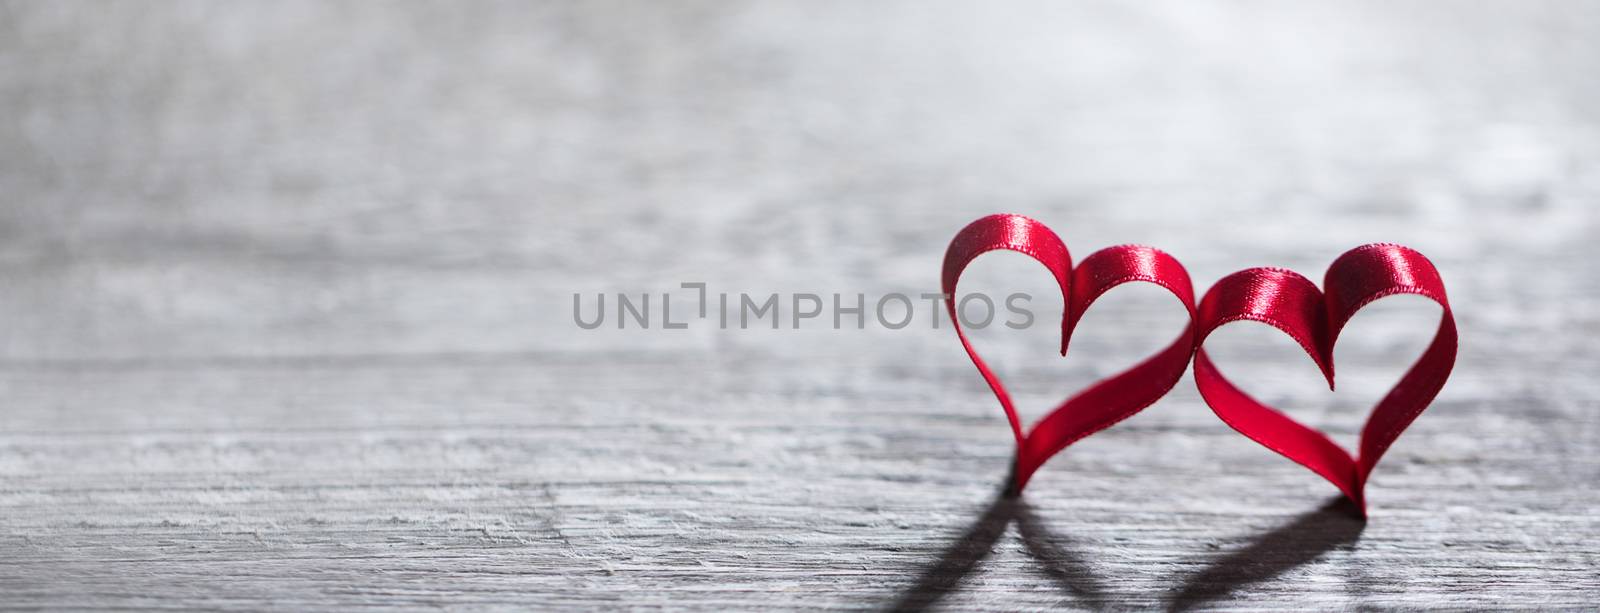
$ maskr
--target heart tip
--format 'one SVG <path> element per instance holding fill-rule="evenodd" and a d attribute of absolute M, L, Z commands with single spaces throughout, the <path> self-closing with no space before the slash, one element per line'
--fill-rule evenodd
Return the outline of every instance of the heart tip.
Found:
<path fill-rule="evenodd" d="M 1019 474 L 1016 460 L 1014 459 L 1005 482 L 1005 486 L 1001 495 L 1007 499 L 1014 499 L 1020 497 L 1022 490 L 1026 483 L 1026 477 Z"/>
<path fill-rule="evenodd" d="M 1367 511 L 1365 502 L 1347 493 L 1346 494 L 1332 498 L 1321 508 L 1321 512 L 1346 516 L 1364 524 L 1367 519 Z"/>
<path fill-rule="evenodd" d="M 1353 499 L 1347 498 L 1347 509 L 1352 518 L 1360 522 L 1365 523 L 1368 519 L 1368 511 L 1366 503 L 1363 499 Z"/>

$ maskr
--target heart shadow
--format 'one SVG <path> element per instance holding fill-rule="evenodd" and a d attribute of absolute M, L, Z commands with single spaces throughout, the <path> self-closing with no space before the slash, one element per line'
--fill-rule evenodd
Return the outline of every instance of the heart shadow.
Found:
<path fill-rule="evenodd" d="M 1010 524 L 1016 522 L 1020 540 L 1030 556 L 1040 563 L 1040 571 L 1089 609 L 1099 609 L 1104 601 L 1104 588 L 1082 556 L 1074 551 L 1067 538 L 1054 533 L 1037 517 L 1028 503 L 1011 493 L 1012 478 L 1008 476 L 988 508 L 967 530 L 942 552 L 937 560 L 925 569 L 914 584 L 903 592 L 887 610 L 911 612 L 928 610 L 957 590 L 959 583 L 990 555 Z"/>
<path fill-rule="evenodd" d="M 1288 523 L 1253 539 L 1246 547 L 1210 562 L 1205 568 L 1187 578 L 1166 610 L 1174 612 L 1190 610 L 1225 598 L 1240 587 L 1269 580 L 1315 560 L 1324 554 L 1337 548 L 1350 546 L 1357 542 L 1365 526 L 1361 511 L 1353 501 L 1341 495 L 1315 511 L 1305 513 Z"/>
<path fill-rule="evenodd" d="M 1052 531 L 1024 500 L 1007 492 L 1012 479 L 1008 478 L 986 510 L 924 570 L 913 585 L 902 592 L 886 610 L 909 612 L 929 610 L 959 589 L 959 584 L 987 558 L 1014 521 L 1026 553 L 1041 565 L 1038 571 L 1052 580 L 1083 609 L 1106 610 L 1118 608 L 1086 559 L 1071 546 L 1069 539 Z M 1203 569 L 1186 577 L 1166 609 L 1170 611 L 1188 611 L 1224 599 L 1241 587 L 1269 580 L 1315 560 L 1330 551 L 1357 543 L 1366 523 L 1355 503 L 1340 495 L 1321 507 L 1255 538 L 1244 548 L 1207 563 Z"/>

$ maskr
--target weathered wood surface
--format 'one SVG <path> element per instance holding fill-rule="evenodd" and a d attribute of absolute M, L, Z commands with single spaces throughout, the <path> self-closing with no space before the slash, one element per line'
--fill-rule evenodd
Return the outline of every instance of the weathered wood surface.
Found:
<path fill-rule="evenodd" d="M 1595 210 L 1600 193 L 1600 13 L 1588 5 L 1517 2 L 932 6 L 843 3 L 320 4 L 6 3 L 0 9 L 0 608 L 781 608 L 1190 609 L 1592 608 L 1600 597 L 1600 386 L 1593 342 L 1600 329 Z M 1454 380 L 1377 469 L 1365 526 L 1330 508 L 1330 485 L 1226 429 L 1185 382 L 1153 408 L 1058 455 L 1015 504 L 995 499 L 1012 450 L 1004 418 L 947 327 L 892 329 L 791 329 L 581 330 L 571 320 L 571 293 L 659 293 L 701 280 L 714 292 L 932 292 L 945 240 L 968 219 L 999 210 L 1031 213 L 1062 232 L 1077 255 L 1123 241 L 1160 245 L 1183 260 L 1200 287 L 1247 265 L 1289 265 L 1315 278 L 1338 252 L 1365 241 L 1403 241 L 1432 256 L 1448 280 L 1464 339 Z M 1218 339 L 1219 361 L 1247 387 L 1349 444 L 1364 412 L 1424 344 L 1436 311 L 1398 298 L 1359 318 L 1339 347 L 1340 391 L 1330 394 L 1287 339 L 1244 326 Z M 1175 306 L 1157 291 L 1127 289 L 1095 309 L 1063 361 L 1046 326 L 978 335 L 1029 413 L 1159 346 L 1176 328 Z M 1027 262 L 994 255 L 969 272 L 972 287 L 1032 291 L 1046 311 L 1052 289 Z"/>

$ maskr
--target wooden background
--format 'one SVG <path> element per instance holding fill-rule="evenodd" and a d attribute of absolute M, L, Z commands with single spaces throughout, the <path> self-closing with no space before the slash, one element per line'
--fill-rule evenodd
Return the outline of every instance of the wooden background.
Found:
<path fill-rule="evenodd" d="M 993 3 L 720 2 L 436 3 L 0 2 L 0 608 L 119 609 L 591 608 L 1376 609 L 1590 609 L 1600 598 L 1600 415 L 1597 208 L 1600 186 L 1600 10 L 1583 2 Z M 1401 241 L 1431 256 L 1446 277 L 1463 337 L 1455 378 L 1376 470 L 1364 526 L 1335 505 L 1332 485 L 1230 431 L 1199 401 L 1189 377 L 1153 408 L 1056 456 L 1015 503 L 996 499 L 1013 448 L 1003 416 L 951 333 L 920 300 L 911 327 L 832 330 L 827 314 L 796 329 L 726 329 L 695 319 L 686 330 L 581 329 L 572 322 L 572 294 L 673 293 L 674 320 L 693 311 L 682 282 L 708 282 L 711 294 L 934 292 L 944 243 L 968 220 L 999 210 L 1032 214 L 1060 232 L 1078 257 L 1118 242 L 1156 244 L 1183 260 L 1201 290 L 1233 269 L 1278 264 L 1317 278 L 1335 255 L 1362 242 Z M 1362 313 L 1339 346 L 1340 391 L 1330 394 L 1288 338 L 1242 323 L 1215 340 L 1219 363 L 1247 389 L 1351 445 L 1366 411 L 1426 343 L 1438 309 L 1397 297 Z M 1151 353 L 1181 326 L 1176 305 L 1154 288 L 1123 288 L 1096 306 L 1063 360 L 1049 325 L 977 335 L 1031 419 L 1068 392 Z M 1060 310 L 1045 274 L 1019 257 L 980 259 L 964 288 L 1032 292 L 1042 323 Z"/>

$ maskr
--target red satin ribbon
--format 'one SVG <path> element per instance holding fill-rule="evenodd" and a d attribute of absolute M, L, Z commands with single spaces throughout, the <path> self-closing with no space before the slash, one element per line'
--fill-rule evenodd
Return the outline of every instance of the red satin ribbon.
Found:
<path fill-rule="evenodd" d="M 1399 435 L 1433 400 L 1452 370 L 1457 349 L 1457 333 L 1442 281 L 1435 267 L 1420 253 L 1400 245 L 1376 244 L 1355 248 L 1336 259 L 1325 274 L 1325 295 L 1311 281 L 1291 271 L 1274 268 L 1250 268 L 1220 279 L 1200 302 L 1195 379 L 1201 395 L 1217 415 L 1235 430 L 1326 478 L 1366 512 L 1364 486 L 1374 466 Z M 1374 408 L 1361 434 L 1359 455 L 1354 457 L 1321 433 L 1248 396 L 1222 376 L 1203 349 L 1203 341 L 1217 327 L 1237 320 L 1253 320 L 1276 327 L 1298 341 L 1334 387 L 1333 348 L 1340 332 L 1355 312 L 1379 298 L 1401 293 L 1425 296 L 1442 306 L 1441 321 L 1432 343 L 1396 386 Z"/>
<path fill-rule="evenodd" d="M 1045 225 L 1023 216 L 1002 214 L 981 218 L 961 230 L 948 247 L 943 265 L 942 284 L 950 315 L 965 350 L 995 394 L 1006 413 L 1018 445 L 1012 493 L 1020 493 L 1034 473 L 1045 461 L 1072 443 L 1131 416 L 1158 400 L 1177 384 L 1187 367 L 1196 342 L 1193 320 L 1195 310 L 1193 286 L 1184 268 L 1172 256 L 1150 247 L 1125 245 L 1106 248 L 1091 255 L 1073 269 L 1068 250 L 1060 238 Z M 1001 249 L 1023 253 L 1044 265 L 1054 276 L 1063 294 L 1065 308 L 1062 326 L 1061 353 L 1065 356 L 1072 331 L 1091 303 L 1107 290 L 1127 282 L 1144 281 L 1166 288 L 1181 301 L 1192 318 L 1176 341 L 1143 362 L 1119 374 L 1103 380 L 1063 402 L 1025 434 L 1010 397 L 1001 382 L 980 357 L 966 337 L 957 316 L 956 289 L 958 278 L 969 263 L 983 253 Z"/>

